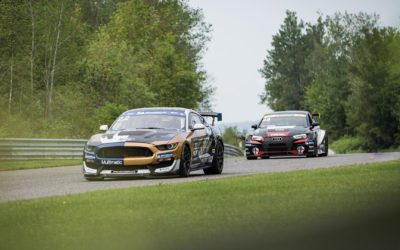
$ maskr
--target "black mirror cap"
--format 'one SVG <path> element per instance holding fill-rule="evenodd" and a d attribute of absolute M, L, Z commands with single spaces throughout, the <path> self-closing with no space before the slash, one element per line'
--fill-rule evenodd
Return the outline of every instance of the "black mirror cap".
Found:
<path fill-rule="evenodd" d="M 313 127 L 319 126 L 319 123 L 317 122 L 313 122 L 312 124 L 312 128 Z"/>
<path fill-rule="evenodd" d="M 222 113 L 217 113 L 217 119 L 218 121 L 222 121 Z"/>
<path fill-rule="evenodd" d="M 257 124 L 253 124 L 251 127 L 251 128 L 256 129 L 258 128 L 258 125 Z"/>

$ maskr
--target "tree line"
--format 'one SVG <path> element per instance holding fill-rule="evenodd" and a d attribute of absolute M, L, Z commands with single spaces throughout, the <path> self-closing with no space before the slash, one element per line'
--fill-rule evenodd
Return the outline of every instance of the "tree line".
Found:
<path fill-rule="evenodd" d="M 320 15 L 315 23 L 306 23 L 298 18 L 295 12 L 287 11 L 286 16 L 278 32 L 273 36 L 272 49 L 268 50 L 263 67 L 259 70 L 266 82 L 264 92 L 260 95 L 261 103 L 265 103 L 274 110 L 307 110 L 320 113 L 320 123 L 327 130 L 331 139 L 336 140 L 343 137 L 354 137 L 364 150 L 375 151 L 381 148 L 395 147 L 400 144 L 400 32 L 398 28 L 392 27 L 380 27 L 379 22 L 379 15 L 362 13 L 357 14 L 337 13 L 332 16 Z"/>
<path fill-rule="evenodd" d="M 110 124 L 117 115 L 128 109 L 146 106 L 180 106 L 190 108 L 208 108 L 213 89 L 209 83 L 200 61 L 209 37 L 210 25 L 205 22 L 201 11 L 190 7 L 184 0 L 108 0 L 104 1 L 86 0 L 1 0 L 0 8 L 0 137 L 66 137 L 85 138 L 97 130 L 99 124 Z"/>

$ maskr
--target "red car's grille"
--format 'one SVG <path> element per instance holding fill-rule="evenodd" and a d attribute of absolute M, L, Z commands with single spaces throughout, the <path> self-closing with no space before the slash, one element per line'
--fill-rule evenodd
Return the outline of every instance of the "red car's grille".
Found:
<path fill-rule="evenodd" d="M 100 148 L 97 153 L 98 158 L 115 158 L 134 157 L 149 157 L 153 155 L 153 153 L 150 149 L 141 147 L 124 147 L 120 146 L 122 147 L 110 147 Z"/>
<path fill-rule="evenodd" d="M 286 143 L 276 143 L 274 144 L 269 144 L 268 150 L 271 151 L 276 151 L 274 152 L 279 151 L 277 152 L 282 151 L 288 151 L 288 147 L 287 147 Z"/>

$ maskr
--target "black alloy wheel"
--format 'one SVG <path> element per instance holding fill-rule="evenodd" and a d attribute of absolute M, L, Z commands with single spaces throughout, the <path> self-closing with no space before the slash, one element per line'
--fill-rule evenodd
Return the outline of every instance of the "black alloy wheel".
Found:
<path fill-rule="evenodd" d="M 179 175 L 182 177 L 188 177 L 190 174 L 191 158 L 191 154 L 189 149 L 188 146 L 183 146 L 182 152 L 181 154 L 181 158 L 179 171 Z"/>
<path fill-rule="evenodd" d="M 218 142 L 215 151 L 216 149 L 212 163 L 212 166 L 208 168 L 203 169 L 203 170 L 206 175 L 217 174 L 221 174 L 223 169 L 224 157 L 224 149 L 222 143 Z"/>

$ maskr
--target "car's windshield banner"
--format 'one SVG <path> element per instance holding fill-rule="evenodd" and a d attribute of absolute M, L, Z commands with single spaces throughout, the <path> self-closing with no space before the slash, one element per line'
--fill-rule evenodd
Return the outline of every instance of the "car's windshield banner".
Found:
<path fill-rule="evenodd" d="M 306 117 L 306 115 L 304 114 L 278 114 L 274 115 L 268 115 L 264 116 L 264 119 L 278 117 Z"/>
<path fill-rule="evenodd" d="M 125 115 L 129 116 L 133 116 L 150 115 L 165 115 L 174 116 L 185 117 L 185 113 L 184 112 L 176 111 L 133 111 L 135 112 L 130 112 L 125 114 Z"/>

